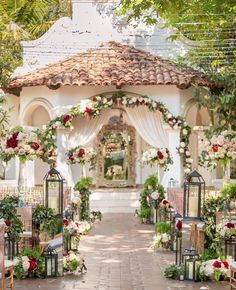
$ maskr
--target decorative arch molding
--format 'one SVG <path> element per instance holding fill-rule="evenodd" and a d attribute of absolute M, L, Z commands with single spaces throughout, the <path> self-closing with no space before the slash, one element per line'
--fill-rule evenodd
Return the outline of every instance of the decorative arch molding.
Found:
<path fill-rule="evenodd" d="M 26 125 L 27 121 L 28 118 L 30 117 L 34 110 L 40 106 L 41 106 L 46 110 L 49 115 L 50 119 L 54 118 L 53 117 L 52 113 L 53 105 L 47 100 L 43 98 L 37 98 L 27 104 L 27 105 L 24 109 L 23 113 L 22 114 L 22 118 L 21 122 L 23 126 Z"/>

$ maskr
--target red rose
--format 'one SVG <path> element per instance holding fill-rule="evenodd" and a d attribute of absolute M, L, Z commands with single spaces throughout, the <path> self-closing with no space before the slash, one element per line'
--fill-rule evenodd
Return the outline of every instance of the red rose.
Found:
<path fill-rule="evenodd" d="M 79 159 L 80 158 L 84 156 L 85 154 L 85 150 L 82 148 L 80 148 L 78 154 Z"/>
<path fill-rule="evenodd" d="M 91 108 L 86 107 L 85 111 L 87 119 L 88 118 L 89 118 L 91 114 L 91 110 L 92 112 Z"/>
<path fill-rule="evenodd" d="M 225 268 L 228 269 L 229 267 L 229 263 L 226 261 L 223 262 Z"/>
<path fill-rule="evenodd" d="M 216 144 L 212 146 L 212 150 L 213 152 L 217 152 L 218 150 L 219 145 L 217 144 Z"/>
<path fill-rule="evenodd" d="M 63 118 L 63 124 L 65 125 L 71 118 L 71 116 L 69 115 L 64 115 Z"/>
<path fill-rule="evenodd" d="M 66 219 L 63 220 L 63 224 L 66 228 L 69 224 L 69 221 Z"/>
<path fill-rule="evenodd" d="M 68 254 L 70 253 L 63 253 L 63 257 L 64 255 L 65 257 L 70 255 Z"/>
<path fill-rule="evenodd" d="M 179 231 L 183 230 L 182 229 L 182 221 L 178 219 L 177 221 L 176 219 L 175 225 L 175 229 Z"/>
<path fill-rule="evenodd" d="M 233 223 L 229 222 L 226 224 L 225 225 L 226 227 L 230 229 L 230 228 L 234 228 L 235 226 Z"/>
<path fill-rule="evenodd" d="M 30 257 L 29 258 L 29 263 L 30 265 L 28 270 L 30 271 L 34 271 L 37 267 L 37 263 L 35 259 L 36 258 Z"/>
<path fill-rule="evenodd" d="M 170 203 L 165 199 L 163 199 L 162 202 L 163 205 L 166 206 Z"/>
<path fill-rule="evenodd" d="M 160 150 L 159 152 L 158 150 L 157 155 L 159 159 L 163 159 L 164 157 L 164 156 Z"/>
<path fill-rule="evenodd" d="M 97 100 L 96 96 L 95 98 L 94 96 L 92 99 L 93 102 L 96 102 Z"/>
<path fill-rule="evenodd" d="M 145 100 L 142 100 L 141 103 L 143 105 L 147 104 L 146 103 Z"/>
<path fill-rule="evenodd" d="M 34 142 L 31 144 L 31 148 L 35 150 L 35 151 L 39 149 L 40 145 L 38 143 Z"/>
<path fill-rule="evenodd" d="M 7 227 L 8 225 L 8 228 L 11 224 L 11 220 L 8 219 L 4 221 Z"/>
<path fill-rule="evenodd" d="M 221 262 L 219 261 L 214 261 L 212 265 L 213 267 L 217 268 L 221 268 Z"/>
<path fill-rule="evenodd" d="M 18 140 L 12 137 L 8 139 L 7 142 L 7 148 L 13 148 L 13 149 L 17 147 L 18 145 Z"/>

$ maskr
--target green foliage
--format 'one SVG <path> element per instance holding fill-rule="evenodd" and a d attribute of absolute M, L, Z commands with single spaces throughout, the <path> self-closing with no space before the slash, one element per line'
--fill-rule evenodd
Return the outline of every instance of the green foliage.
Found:
<path fill-rule="evenodd" d="M 36 0 L 32 1 L 24 0 L 19 1 L 11 0 L 1 0 L 0 3 L 0 87 L 6 87 L 10 75 L 15 68 L 21 64 L 21 52 L 20 41 L 38 38 L 48 30 L 56 20 L 63 16 L 69 16 L 71 13 L 71 4 L 69 0 Z"/>
<path fill-rule="evenodd" d="M 148 207 L 145 208 L 144 206 L 143 208 L 141 208 L 140 212 L 138 214 L 139 218 L 144 219 L 149 219 L 151 214 L 151 209 Z"/>
<path fill-rule="evenodd" d="M 171 226 L 169 222 L 159 222 L 155 224 L 155 227 L 156 233 L 160 233 L 161 234 L 166 233 L 170 233 L 171 231 Z"/>
<path fill-rule="evenodd" d="M 81 195 L 81 202 L 79 205 L 80 220 L 85 220 L 90 221 L 90 214 L 89 201 L 89 197 L 91 193 L 89 190 L 92 184 L 92 178 L 90 177 L 82 177 L 80 181 L 75 184 L 74 190 L 79 191 Z"/>
<path fill-rule="evenodd" d="M 175 280 L 179 280 L 181 273 L 182 275 L 184 271 L 183 266 L 176 265 L 172 265 L 168 267 L 167 267 L 164 272 L 164 276 L 167 278 Z"/>
<path fill-rule="evenodd" d="M 10 223 L 10 224 L 7 230 L 8 235 L 10 238 L 14 238 L 15 240 L 19 240 L 19 234 L 23 232 L 22 227 L 23 229 L 23 225 L 21 221 L 17 215 L 17 211 L 16 208 L 18 204 L 19 200 L 19 198 L 17 197 L 7 196 L 1 200 L 0 203 L 0 219 L 8 220 Z"/>
<path fill-rule="evenodd" d="M 229 199 L 230 198 L 236 198 L 236 182 L 232 182 L 232 183 L 227 184 L 221 189 L 221 193 L 225 196 L 225 198 Z"/>
<path fill-rule="evenodd" d="M 41 231 L 46 232 L 52 236 L 53 236 L 58 232 L 59 222 L 61 228 L 61 221 L 58 221 L 58 218 L 57 218 L 54 210 L 50 208 L 48 208 L 42 205 L 37 205 L 34 209 L 32 219 L 35 226 L 40 225 L 40 227 Z"/>
<path fill-rule="evenodd" d="M 216 84 L 210 91 L 207 87 L 202 94 L 202 92 L 196 95 L 195 100 L 201 106 L 208 108 L 211 116 L 214 129 L 225 129 L 231 127 L 236 130 L 236 76 L 235 71 L 236 67 L 235 60 L 235 14 L 236 6 L 235 1 L 224 1 L 214 0 L 210 1 L 204 0 L 188 1 L 180 0 L 176 1 L 166 0 L 157 1 L 145 0 L 121 0 L 119 14 L 128 14 L 130 20 L 137 22 L 143 21 L 150 25 L 157 23 L 164 19 L 166 23 L 165 26 L 170 26 L 175 28 L 173 34 L 170 38 L 174 40 L 183 38 L 191 41 L 192 45 L 192 49 L 184 56 L 178 59 L 179 64 L 183 68 L 190 66 L 204 72 L 208 75 L 210 80 Z"/>
<path fill-rule="evenodd" d="M 74 187 L 74 190 L 81 192 L 88 190 L 91 187 L 92 183 L 92 178 L 90 177 L 82 177 L 84 178 L 80 178 L 82 179 L 76 183 Z"/>
<path fill-rule="evenodd" d="M 215 214 L 216 212 L 224 210 L 225 202 L 226 202 L 224 197 L 223 196 L 219 196 L 217 197 L 209 197 L 205 202 L 203 208 L 202 221 L 204 222 L 205 242 L 206 247 L 211 251 L 217 251 L 218 247 L 218 243 L 216 235 L 216 229 Z"/>
<path fill-rule="evenodd" d="M 203 253 L 202 253 L 200 258 L 201 258 L 202 261 L 205 261 L 213 259 L 218 259 L 219 256 L 217 252 L 211 249 L 205 249 Z"/>

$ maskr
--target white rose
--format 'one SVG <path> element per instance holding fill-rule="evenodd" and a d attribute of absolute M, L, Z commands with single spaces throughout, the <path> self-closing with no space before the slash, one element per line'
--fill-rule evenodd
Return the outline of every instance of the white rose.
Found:
<path fill-rule="evenodd" d="M 180 145 L 180 146 L 184 148 L 186 146 L 185 142 L 181 142 Z"/>
<path fill-rule="evenodd" d="M 103 98 L 103 104 L 106 104 L 107 103 L 107 99 L 105 98 Z"/>
<path fill-rule="evenodd" d="M 99 96 L 96 97 L 97 101 L 101 101 L 101 97 Z"/>
<path fill-rule="evenodd" d="M 168 119 L 173 117 L 171 113 L 168 113 L 167 116 Z"/>
<path fill-rule="evenodd" d="M 25 154 L 25 150 L 22 148 L 20 148 L 18 153 L 20 154 L 18 155 L 24 155 Z"/>
<path fill-rule="evenodd" d="M 189 163 L 193 163 L 193 159 L 189 158 L 185 160 Z"/>
<path fill-rule="evenodd" d="M 190 171 L 190 168 L 185 168 L 184 171 L 186 174 L 190 173 L 191 169 Z"/>
<path fill-rule="evenodd" d="M 190 156 L 190 152 L 188 151 L 185 152 L 186 156 Z"/>
<path fill-rule="evenodd" d="M 125 105 L 127 105 L 127 100 L 125 98 L 125 101 L 124 99 L 122 103 Z"/>
<path fill-rule="evenodd" d="M 131 99 L 133 103 L 135 103 L 137 99 L 135 98 L 137 97 L 132 97 L 132 99 Z"/>
<path fill-rule="evenodd" d="M 189 132 L 185 129 L 182 130 L 183 135 L 187 135 L 188 133 Z"/>
<path fill-rule="evenodd" d="M 155 109 L 157 107 L 157 103 L 156 102 L 152 102 L 152 105 Z"/>
<path fill-rule="evenodd" d="M 155 200 L 157 200 L 159 197 L 159 193 L 158 192 L 155 192 L 151 193 L 151 198 Z"/>
<path fill-rule="evenodd" d="M 55 124 L 57 127 L 61 126 L 61 122 L 60 121 L 56 121 Z"/>
<path fill-rule="evenodd" d="M 184 149 L 180 148 L 179 149 L 179 153 L 184 153 Z"/>

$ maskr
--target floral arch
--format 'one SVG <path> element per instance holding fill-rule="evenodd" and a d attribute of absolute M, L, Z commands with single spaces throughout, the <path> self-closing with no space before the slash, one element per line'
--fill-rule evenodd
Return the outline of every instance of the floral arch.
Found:
<path fill-rule="evenodd" d="M 176 149 L 183 159 L 183 162 L 185 173 L 189 173 L 191 169 L 192 163 L 188 147 L 189 143 L 189 138 L 191 131 L 190 127 L 182 116 L 174 116 L 164 104 L 151 99 L 146 96 L 129 96 L 125 93 L 120 91 L 112 94 L 111 96 L 102 95 L 94 96 L 90 98 L 81 100 L 79 104 L 73 106 L 68 112 L 57 117 L 52 120 L 47 124 L 46 129 L 41 136 L 44 152 L 53 151 L 52 157 L 56 155 L 56 141 L 55 143 L 57 129 L 62 128 L 72 129 L 72 122 L 77 116 L 81 116 L 89 120 L 98 116 L 101 114 L 102 109 L 107 108 L 118 108 L 124 107 L 134 108 L 140 106 L 146 106 L 150 112 L 160 112 L 165 123 L 169 125 L 173 129 L 180 130 L 180 146 Z M 47 161 L 51 163 L 53 158 L 49 158 Z"/>

